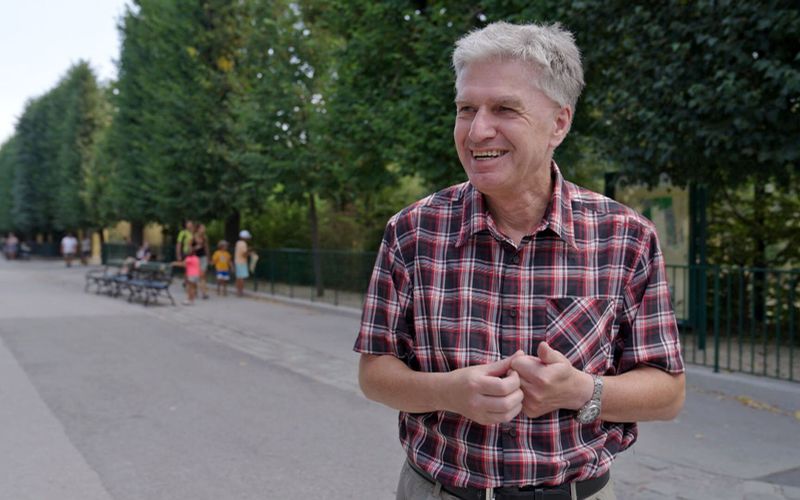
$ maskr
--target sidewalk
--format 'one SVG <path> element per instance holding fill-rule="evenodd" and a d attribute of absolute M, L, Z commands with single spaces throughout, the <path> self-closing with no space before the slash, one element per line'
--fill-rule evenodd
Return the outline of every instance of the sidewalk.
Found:
<path fill-rule="evenodd" d="M 710 369 L 689 365 L 686 407 L 674 422 L 641 423 L 639 442 L 619 457 L 612 471 L 618 500 L 680 499 L 705 500 L 750 500 L 785 499 L 800 500 L 800 413 L 800 384 L 739 374 L 713 374 Z M 0 294 L 0 318 L 52 318 L 77 321 L 97 316 L 139 316 L 144 310 L 147 321 L 168 322 L 170 329 L 184 321 L 191 333 L 206 337 L 322 384 L 325 388 L 359 394 L 356 377 L 357 356 L 350 351 L 360 316 L 359 309 L 251 292 L 246 299 L 212 297 L 191 307 L 162 305 L 148 308 L 119 299 L 83 294 L 83 267 L 62 272 L 63 265 L 35 261 L 25 264 L 30 274 L 3 273 L 4 290 L 17 292 Z M 85 461 L 84 449 L 65 434 L 62 424 L 43 403 L 24 371 L 0 342 L 0 390 L 13 404 L 2 405 L 0 416 L 6 446 L 0 469 L 0 500 L 8 489 L 29 493 L 12 499 L 89 498 L 113 498 L 92 466 Z M 395 435 L 392 442 L 363 445 L 369 448 L 389 448 L 369 459 L 388 477 L 380 480 L 381 493 L 370 498 L 393 498 L 395 464 L 398 469 L 403 457 Z M 23 298 L 27 289 L 38 290 L 44 285 L 56 287 L 57 298 L 43 307 Z M 387 425 L 386 435 L 394 434 L 392 412 L 372 403 L 365 405 L 378 423 Z M 179 303 L 183 293 L 178 282 L 171 289 Z M 325 336 L 312 337 L 312 329 L 324 330 Z M 41 483 L 42 472 L 49 474 L 49 484 Z M 9 267 L 0 260 L 0 272 Z M 265 321 L 280 328 L 266 328 Z"/>

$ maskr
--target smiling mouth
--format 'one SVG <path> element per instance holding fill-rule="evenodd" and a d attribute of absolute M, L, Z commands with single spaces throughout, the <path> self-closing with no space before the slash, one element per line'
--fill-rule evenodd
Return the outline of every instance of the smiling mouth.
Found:
<path fill-rule="evenodd" d="M 476 160 L 481 161 L 485 161 L 495 159 L 505 155 L 508 152 L 504 150 L 490 150 L 486 151 L 472 151 L 472 157 Z"/>

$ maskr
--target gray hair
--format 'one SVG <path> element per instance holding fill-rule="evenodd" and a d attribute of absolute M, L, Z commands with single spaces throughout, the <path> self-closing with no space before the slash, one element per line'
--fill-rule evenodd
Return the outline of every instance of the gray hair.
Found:
<path fill-rule="evenodd" d="M 465 67 L 474 62 L 496 59 L 503 60 L 515 60 L 530 64 L 536 71 L 538 77 L 535 83 L 542 92 L 561 106 L 570 105 L 574 110 L 584 85 L 583 72 L 580 53 L 572 34 L 557 23 L 549 25 L 526 24 L 518 25 L 502 22 L 495 22 L 481 29 L 472 31 L 458 40 L 453 55 L 453 63 L 457 83 Z"/>

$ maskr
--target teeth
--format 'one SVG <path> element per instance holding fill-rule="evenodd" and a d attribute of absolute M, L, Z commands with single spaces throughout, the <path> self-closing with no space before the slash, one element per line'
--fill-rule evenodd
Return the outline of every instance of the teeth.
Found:
<path fill-rule="evenodd" d="M 502 156 L 506 152 L 501 150 L 493 150 L 490 151 L 473 152 L 473 156 L 477 159 L 485 159 L 496 158 Z"/>

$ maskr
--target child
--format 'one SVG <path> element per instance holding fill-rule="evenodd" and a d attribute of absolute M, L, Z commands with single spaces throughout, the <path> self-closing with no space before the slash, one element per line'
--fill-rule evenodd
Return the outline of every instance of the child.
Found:
<path fill-rule="evenodd" d="M 217 295 L 227 296 L 227 285 L 230 278 L 230 273 L 232 257 L 231 256 L 227 249 L 228 245 L 227 241 L 221 240 L 218 244 L 218 248 L 212 256 L 212 263 L 215 268 L 217 284 Z"/>
<path fill-rule="evenodd" d="M 183 301 L 183 305 L 193 305 L 197 292 L 197 288 L 200 277 L 200 260 L 195 253 L 194 249 L 191 249 L 183 262 L 175 262 L 173 265 L 186 268 L 185 269 L 187 300 Z"/>

